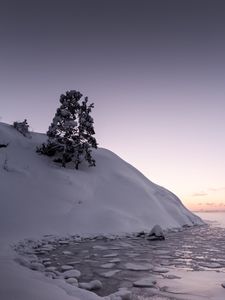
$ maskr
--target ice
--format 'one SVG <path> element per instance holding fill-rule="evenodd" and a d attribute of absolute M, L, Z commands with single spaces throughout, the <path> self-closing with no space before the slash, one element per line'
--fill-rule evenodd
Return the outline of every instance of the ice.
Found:
<path fill-rule="evenodd" d="M 156 266 L 152 268 L 152 271 L 155 272 L 161 273 L 165 273 L 169 272 L 169 269 L 167 269 L 160 267 Z"/>
<path fill-rule="evenodd" d="M 154 250 L 154 253 L 161 255 L 168 254 L 171 252 L 167 250 L 163 250 L 157 249 L 159 250 Z"/>
<path fill-rule="evenodd" d="M 118 256 L 118 253 L 113 253 L 109 254 L 103 255 L 103 257 L 109 257 L 107 258 L 114 257 Z"/>
<path fill-rule="evenodd" d="M 115 263 L 106 263 L 108 264 L 104 264 L 99 267 L 103 268 L 113 268 L 115 265 Z"/>
<path fill-rule="evenodd" d="M 144 278 L 137 281 L 133 283 L 133 286 L 136 287 L 142 287 L 142 288 L 146 287 L 150 288 L 155 286 L 156 282 L 156 280 L 154 278 L 150 277 L 148 278 Z"/>
<path fill-rule="evenodd" d="M 181 277 L 171 274 L 167 274 L 169 275 L 164 275 L 164 278 L 169 279 L 180 279 Z"/>
<path fill-rule="evenodd" d="M 107 250 L 107 247 L 103 246 L 93 246 L 93 249 L 100 250 Z"/>
<path fill-rule="evenodd" d="M 72 270 L 73 268 L 73 266 L 69 265 L 63 265 L 62 264 L 61 269 L 64 273 L 64 271 Z"/>
<path fill-rule="evenodd" d="M 115 259 L 112 259 L 108 262 L 113 263 L 117 263 L 121 261 L 121 259 L 117 258 L 113 258 Z"/>
<path fill-rule="evenodd" d="M 104 300 L 131 300 L 132 296 L 131 290 L 130 292 L 127 288 L 120 288 L 118 291 L 104 298 Z"/>
<path fill-rule="evenodd" d="M 54 249 L 55 248 L 51 245 L 47 244 L 48 245 L 45 245 L 39 248 L 40 251 L 50 251 Z"/>
<path fill-rule="evenodd" d="M 65 279 L 70 278 L 79 278 L 81 275 L 80 271 L 73 269 L 74 270 L 69 270 L 62 273 L 62 275 Z"/>
<path fill-rule="evenodd" d="M 121 271 L 119 270 L 111 270 L 113 271 L 104 272 L 106 273 L 101 273 L 101 276 L 105 277 L 109 278 L 107 277 L 112 277 L 113 276 L 117 273 Z"/>
<path fill-rule="evenodd" d="M 69 243 L 69 241 L 59 241 L 59 244 L 64 245 L 68 245 Z"/>
<path fill-rule="evenodd" d="M 126 263 L 125 266 L 126 269 L 136 271 L 141 271 L 150 270 L 152 269 L 152 265 L 148 264 L 143 265 L 131 263 Z"/>
<path fill-rule="evenodd" d="M 93 280 L 93 281 L 86 283 L 79 283 L 79 287 L 83 289 L 90 290 L 97 290 L 102 288 L 102 283 L 98 280 Z"/>
<path fill-rule="evenodd" d="M 188 272 L 184 270 L 176 270 L 175 273 L 180 279 L 167 279 L 169 280 L 157 278 L 157 283 L 160 286 L 167 286 L 166 291 L 168 295 L 174 295 L 175 299 L 196 300 L 207 300 L 205 299 L 221 300 L 225 299 L 224 289 L 221 286 L 221 282 L 222 284 L 224 278 L 224 274 L 212 271 L 207 272 L 205 271 L 192 272 Z"/>
<path fill-rule="evenodd" d="M 62 253 L 65 255 L 72 255 L 72 252 L 70 251 L 63 251 Z"/>
<path fill-rule="evenodd" d="M 53 272 L 57 269 L 56 268 L 55 266 L 51 266 L 49 267 L 48 267 L 44 270 L 46 271 Z"/>
<path fill-rule="evenodd" d="M 212 262 L 202 262 L 201 261 L 200 266 L 210 268 L 221 268 L 222 267 L 221 264 Z"/>

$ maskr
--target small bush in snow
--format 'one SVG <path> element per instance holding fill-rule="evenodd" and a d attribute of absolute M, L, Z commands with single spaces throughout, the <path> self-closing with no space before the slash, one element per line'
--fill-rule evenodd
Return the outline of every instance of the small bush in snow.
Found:
<path fill-rule="evenodd" d="M 17 121 L 13 123 L 13 127 L 17 130 L 23 135 L 26 137 L 28 137 L 29 133 L 29 126 L 26 119 L 25 118 L 23 122 L 17 122 Z"/>
<path fill-rule="evenodd" d="M 82 102 L 82 95 L 79 91 L 71 90 L 60 96 L 60 106 L 57 110 L 52 122 L 47 133 L 48 138 L 47 143 L 38 148 L 36 152 L 46 155 L 54 157 L 54 161 L 61 163 L 64 168 L 68 162 L 73 162 L 77 170 L 81 161 L 87 161 L 90 166 L 95 166 L 95 161 L 92 156 L 92 148 L 97 148 L 97 144 L 96 140 L 93 136 L 95 133 L 93 125 L 94 121 L 90 114 L 94 105 L 93 103 L 88 105 L 88 99 L 86 96 Z"/>

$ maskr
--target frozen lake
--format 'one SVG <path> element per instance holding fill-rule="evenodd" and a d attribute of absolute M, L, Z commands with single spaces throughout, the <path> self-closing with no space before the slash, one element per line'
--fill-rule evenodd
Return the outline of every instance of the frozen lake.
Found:
<path fill-rule="evenodd" d="M 121 288 L 132 293 L 131 300 L 164 299 L 177 299 L 192 300 L 211 299 L 220 300 L 225 299 L 225 290 L 221 285 L 225 280 L 225 242 L 224 213 L 217 214 L 201 213 L 199 216 L 210 221 L 210 225 L 197 226 L 180 231 L 166 233 L 166 241 L 149 241 L 144 238 L 138 238 L 134 236 L 129 236 L 121 238 L 115 238 L 97 237 L 84 239 L 77 237 L 59 240 L 53 239 L 32 250 L 37 258 L 41 270 L 49 277 L 55 278 L 55 282 L 62 279 L 73 285 L 88 283 L 94 280 L 100 281 L 101 288 L 95 290 L 96 294 L 104 297 L 116 292 Z M 215 216 L 222 221 L 215 222 Z"/>

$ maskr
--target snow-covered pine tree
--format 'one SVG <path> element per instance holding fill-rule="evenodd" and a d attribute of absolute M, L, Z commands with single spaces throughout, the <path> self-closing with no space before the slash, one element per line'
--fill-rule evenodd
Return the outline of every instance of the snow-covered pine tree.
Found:
<path fill-rule="evenodd" d="M 42 146 L 37 149 L 37 152 L 50 156 L 54 156 L 54 162 L 60 162 L 64 168 L 68 162 L 73 162 L 76 169 L 78 169 L 80 163 L 85 160 L 88 162 L 89 166 L 95 166 L 95 161 L 92 156 L 92 148 L 97 148 L 97 144 L 96 140 L 93 136 L 95 133 L 93 125 L 94 121 L 90 114 L 94 105 L 93 103 L 88 105 L 88 99 L 86 96 L 82 102 L 82 95 L 79 91 L 71 90 L 60 96 L 60 106 L 57 110 L 52 122 L 47 132 L 48 139 L 46 144 L 42 144 Z"/>
<path fill-rule="evenodd" d="M 19 122 L 15 121 L 13 124 L 13 127 L 17 130 L 23 135 L 26 137 L 29 137 L 29 126 L 27 122 L 27 118 L 26 120 L 25 118 L 23 122 Z"/>

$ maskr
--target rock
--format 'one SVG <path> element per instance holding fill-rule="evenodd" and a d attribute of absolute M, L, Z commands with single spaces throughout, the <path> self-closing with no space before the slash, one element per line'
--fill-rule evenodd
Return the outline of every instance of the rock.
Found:
<path fill-rule="evenodd" d="M 191 226 L 192 225 L 185 224 L 181 227 L 186 228 L 190 228 Z"/>
<path fill-rule="evenodd" d="M 133 286 L 136 287 L 148 288 L 155 287 L 156 281 L 156 280 L 150 277 L 151 278 L 144 278 L 137 281 L 133 283 Z"/>
<path fill-rule="evenodd" d="M 224 288 L 225 288 L 225 282 L 220 285 Z"/>
<path fill-rule="evenodd" d="M 67 279 L 68 278 L 79 278 L 81 276 L 81 272 L 77 270 L 73 269 L 74 270 L 69 270 L 62 273 L 63 278 Z"/>
<path fill-rule="evenodd" d="M 85 289 L 87 290 L 91 290 L 89 291 L 94 290 L 101 289 L 102 287 L 102 283 L 98 280 L 94 280 L 88 283 L 79 283 L 79 288 Z"/>
<path fill-rule="evenodd" d="M 147 240 L 165 240 L 165 237 L 162 229 L 159 225 L 155 225 L 151 230 L 149 234 L 147 236 Z"/>

